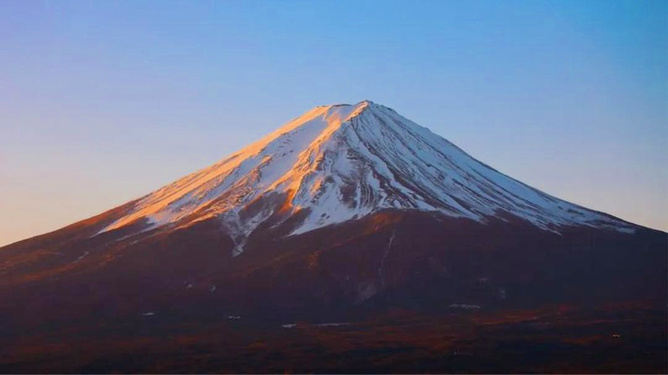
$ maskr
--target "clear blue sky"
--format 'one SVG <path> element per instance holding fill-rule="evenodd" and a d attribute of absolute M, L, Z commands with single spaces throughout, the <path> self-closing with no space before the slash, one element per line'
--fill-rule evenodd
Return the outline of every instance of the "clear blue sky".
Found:
<path fill-rule="evenodd" d="M 315 105 L 370 100 L 384 104 L 459 145 L 475 157 L 516 178 L 556 196 L 648 226 L 668 230 L 668 1 L 261 1 L 94 1 L 2 0 L 0 8 L 0 245 L 58 228 L 133 199 L 216 160 L 254 140 Z"/>

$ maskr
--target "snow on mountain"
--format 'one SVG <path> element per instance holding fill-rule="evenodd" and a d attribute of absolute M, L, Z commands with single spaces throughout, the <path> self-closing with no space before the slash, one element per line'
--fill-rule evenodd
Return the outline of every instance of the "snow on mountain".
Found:
<path fill-rule="evenodd" d="M 372 212 L 388 208 L 435 211 L 451 216 L 468 218 L 482 222 L 492 217 L 504 218 L 513 217 L 526 220 L 540 228 L 558 233 L 562 226 L 579 225 L 630 232 L 634 230 L 633 225 L 612 217 L 558 199 L 515 180 L 476 160 L 448 141 L 398 114 L 391 109 L 365 100 L 354 105 L 319 106 L 298 117 L 264 138 L 209 167 L 196 172 L 139 199 L 132 211 L 105 228 L 103 232 L 119 228 L 146 218 L 153 228 L 168 225 L 180 226 L 215 217 L 220 218 L 237 244 L 235 254 L 240 253 L 247 238 L 260 224 L 278 212 L 293 214 L 306 209 L 306 217 L 291 234 L 298 234 L 329 225 L 360 218 Z M 241 212 L 260 199 L 275 203 L 264 205 L 250 216 Z"/>

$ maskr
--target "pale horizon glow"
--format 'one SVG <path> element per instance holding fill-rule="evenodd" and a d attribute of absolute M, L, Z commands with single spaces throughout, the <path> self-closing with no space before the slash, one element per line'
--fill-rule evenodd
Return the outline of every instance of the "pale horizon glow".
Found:
<path fill-rule="evenodd" d="M 451 141 L 477 159 L 510 176 L 556 197 L 654 229 L 668 230 L 668 51 L 668 2 L 656 1 L 447 1 L 421 2 L 377 1 L 351 2 L 189 1 L 117 2 L 23 0 L 0 2 L 0 70 L 0 246 L 57 229 L 92 216 L 149 193 L 185 175 L 205 167 L 254 142 L 317 105 L 358 102 L 367 99 L 386 106 Z"/>

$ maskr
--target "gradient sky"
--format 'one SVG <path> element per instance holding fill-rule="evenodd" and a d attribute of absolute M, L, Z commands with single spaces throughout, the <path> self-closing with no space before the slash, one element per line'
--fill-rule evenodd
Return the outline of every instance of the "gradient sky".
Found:
<path fill-rule="evenodd" d="M 131 200 L 219 159 L 318 104 L 355 103 L 365 98 L 383 104 L 441 135 L 496 169 L 555 196 L 644 225 L 668 231 L 668 2 L 664 1 L 286 1 L 4 1 L 0 1 L 0 245 L 50 231 Z"/>

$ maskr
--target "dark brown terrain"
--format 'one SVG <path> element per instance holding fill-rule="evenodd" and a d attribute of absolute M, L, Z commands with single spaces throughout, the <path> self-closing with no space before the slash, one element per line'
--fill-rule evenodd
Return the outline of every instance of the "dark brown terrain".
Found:
<path fill-rule="evenodd" d="M 132 203 L 72 226 L 0 249 L 0 373 L 48 372 L 432 372 L 631 372 L 664 373 L 668 372 L 667 319 L 667 234 L 639 227 L 633 235 L 577 226 L 555 234 L 514 219 L 492 221 L 486 224 L 431 213 L 388 210 L 354 221 L 284 238 L 290 223 L 273 228 L 268 224 L 253 233 L 242 256 L 231 257 L 232 241 L 217 220 L 208 220 L 180 230 L 157 229 L 136 234 L 142 224 L 92 236 L 126 211 Z"/>

